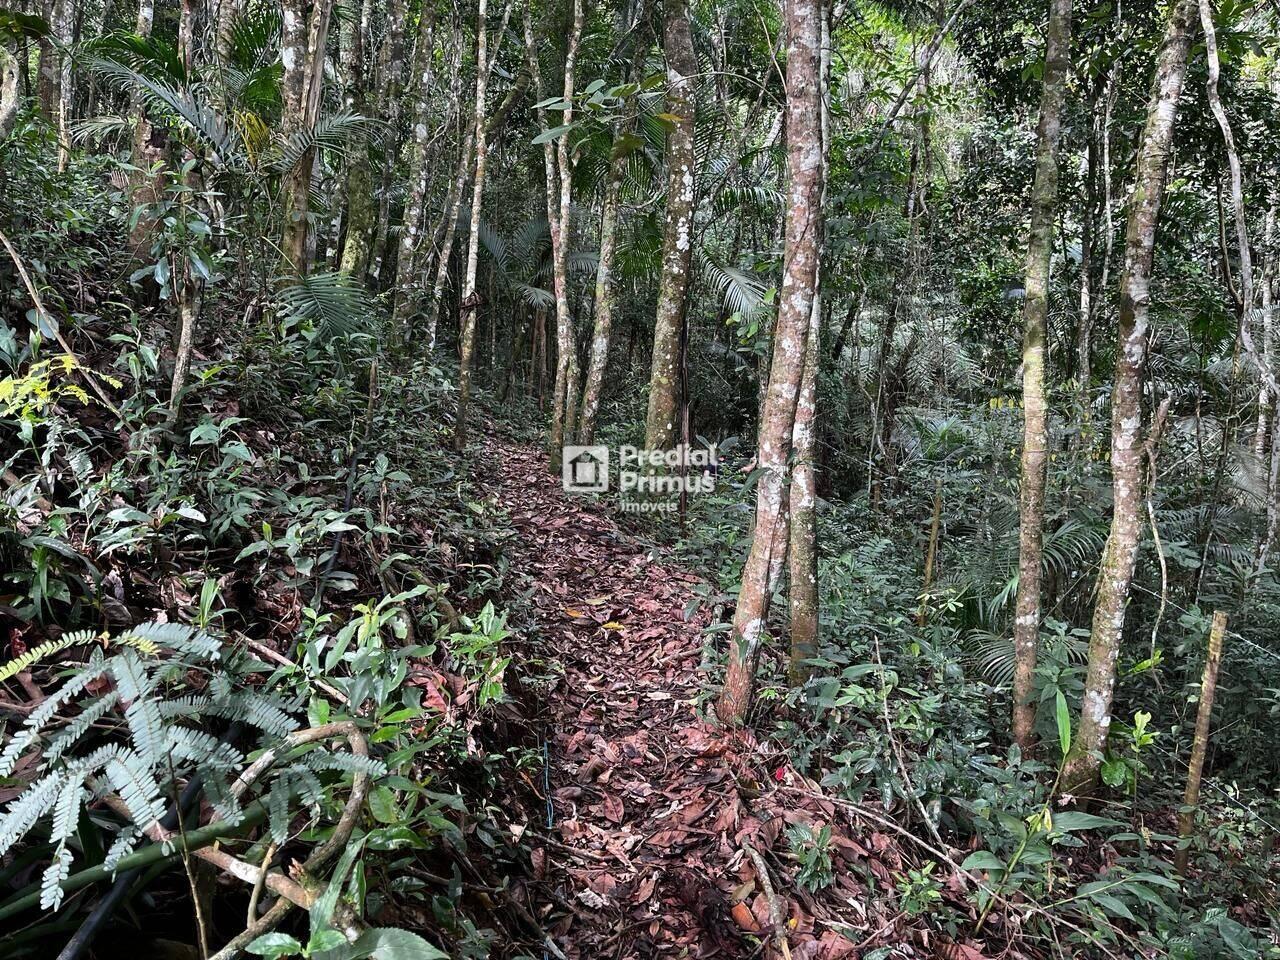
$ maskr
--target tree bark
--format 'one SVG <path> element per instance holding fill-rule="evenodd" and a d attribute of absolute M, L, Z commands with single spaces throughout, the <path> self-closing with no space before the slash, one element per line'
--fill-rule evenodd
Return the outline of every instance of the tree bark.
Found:
<path fill-rule="evenodd" d="M 823 305 L 821 283 L 825 230 L 822 213 L 826 195 L 827 160 L 830 146 L 828 95 L 831 44 L 828 18 L 831 11 L 824 0 L 818 0 L 819 12 L 818 83 L 820 167 L 817 220 L 814 229 L 816 251 L 812 302 L 799 392 L 792 434 L 793 466 L 788 505 L 789 610 L 791 623 L 789 673 L 793 684 L 800 685 L 808 679 L 814 669 L 809 661 L 818 654 L 819 614 L 817 527 L 818 422 L 817 413 L 819 375 L 821 370 Z"/>
<path fill-rule="evenodd" d="M 469 402 L 478 300 L 476 286 L 479 249 L 479 231 L 487 155 L 485 120 L 485 103 L 488 83 L 487 0 L 480 0 L 477 21 L 477 75 L 473 130 L 475 157 L 469 238 L 461 307 L 460 361 L 458 380 L 458 397 L 453 446 L 456 451 L 464 450 L 466 441 L 466 421 Z"/>
<path fill-rule="evenodd" d="M 1111 456 L 1113 480 L 1113 518 L 1098 577 L 1081 719 L 1062 777 L 1064 791 L 1085 796 L 1095 788 L 1100 762 L 1109 731 L 1117 662 L 1124 625 L 1126 603 L 1142 531 L 1142 387 L 1149 336 L 1150 285 L 1156 228 L 1166 180 L 1172 135 L 1186 70 L 1196 0 L 1175 0 L 1159 53 L 1145 127 L 1138 148 L 1135 166 L 1135 185 L 1129 201 L 1123 273 L 1121 278 L 1115 382 L 1113 390 Z"/>
<path fill-rule="evenodd" d="M 557 361 L 550 442 L 552 471 L 559 472 L 561 450 L 566 439 L 576 436 L 576 416 L 578 407 L 580 375 L 577 354 L 576 326 L 570 309 L 568 281 L 568 252 L 572 239 L 571 209 L 573 168 L 569 150 L 570 133 L 566 133 L 556 140 L 556 165 L 558 170 L 559 210 L 551 225 L 554 289 L 556 304 Z M 584 20 L 583 0 L 574 0 L 572 29 L 567 46 L 564 68 L 564 102 L 568 105 L 563 114 L 563 125 L 573 123 L 573 99 L 575 92 L 575 67 Z"/>
<path fill-rule="evenodd" d="M 1198 805 L 1202 775 L 1209 743 L 1212 714 L 1227 622 L 1227 614 L 1218 609 L 1213 615 L 1204 668 L 1200 688 L 1197 714 L 1182 810 L 1179 816 L 1179 838 L 1186 843 L 1176 850 L 1174 860 L 1175 869 L 1179 875 L 1185 875 L 1189 861 L 1190 850 L 1189 843 L 1194 830 L 1195 810 Z"/>
<path fill-rule="evenodd" d="M 346 198 L 346 216 L 345 235 L 339 267 L 342 272 L 362 281 L 368 267 L 373 223 L 376 211 L 373 194 L 373 175 L 367 145 L 361 144 L 348 166 L 345 188 Z M 372 15 L 372 0 L 362 0 L 359 22 L 344 24 L 344 32 L 348 33 L 343 66 L 347 88 L 345 106 L 351 112 L 362 113 L 367 109 L 368 87 L 366 76 L 366 40 L 370 35 Z M 434 12 L 434 4 L 428 7 Z"/>
<path fill-rule="evenodd" d="M 70 128 L 73 90 L 72 79 L 72 59 L 70 51 L 73 38 L 73 25 L 75 17 L 75 0 L 56 0 L 54 7 L 54 20 L 51 27 L 61 47 L 58 51 L 56 94 L 56 109 L 58 137 L 58 172 L 66 172 L 70 157 Z"/>
<path fill-rule="evenodd" d="M 0 141 L 6 139 L 12 130 L 20 103 L 19 82 L 19 65 L 16 53 L 17 42 L 10 38 L 0 43 Z"/>
<path fill-rule="evenodd" d="M 580 411 L 578 437 L 580 444 L 589 445 L 593 442 L 610 346 L 613 309 L 613 266 L 616 250 L 616 234 L 620 189 L 628 151 L 626 145 L 631 126 L 630 117 L 615 137 L 602 206 L 599 256 L 595 292 L 595 316 L 588 368 Z"/>
<path fill-rule="evenodd" d="M 446 217 L 444 234 L 437 263 L 431 302 L 428 309 L 428 322 L 426 334 L 426 349 L 428 354 L 434 352 L 438 333 L 438 324 L 445 285 L 447 280 L 460 214 L 461 202 L 472 171 L 472 158 L 474 147 L 474 129 L 470 129 L 466 135 L 460 153 L 457 170 L 445 202 Z"/>
<path fill-rule="evenodd" d="M 1274 371 L 1274 333 L 1272 311 L 1272 305 L 1275 259 L 1273 249 L 1275 241 L 1276 209 L 1274 202 L 1269 208 L 1264 220 L 1263 241 L 1264 256 L 1261 276 L 1260 303 L 1260 316 L 1262 327 L 1262 365 L 1267 370 Z M 1259 375 L 1258 410 L 1254 441 L 1254 454 L 1259 463 L 1263 463 L 1266 453 L 1269 422 L 1276 403 L 1264 376 Z"/>
<path fill-rule="evenodd" d="M 400 150 L 399 127 L 401 104 L 400 91 L 403 84 L 404 62 L 404 36 L 406 16 L 406 0 L 388 0 L 386 37 L 381 52 L 379 76 L 380 76 L 379 115 L 385 118 L 387 132 L 383 145 L 383 156 L 378 193 L 378 212 L 371 255 L 374 275 L 382 279 L 390 225 L 390 202 L 392 175 Z"/>
<path fill-rule="evenodd" d="M 694 118 L 693 78 L 698 68 L 693 48 L 686 0 L 664 0 L 664 50 L 667 67 L 666 113 L 678 118 L 670 122 L 666 140 L 667 188 L 665 231 L 662 252 L 662 269 L 655 324 L 644 447 L 652 450 L 672 448 L 675 442 L 680 337 L 685 318 L 692 260 L 692 225 L 694 210 L 696 161 L 694 147 Z"/>
<path fill-rule="evenodd" d="M 311 5 L 309 24 L 305 0 L 282 0 L 282 97 L 284 104 L 283 128 L 286 136 L 298 136 L 313 130 L 319 117 L 327 33 L 334 0 L 319 0 Z M 303 276 L 308 272 L 309 224 L 308 216 L 310 183 L 314 162 L 314 149 L 306 149 L 283 178 L 284 218 L 281 246 L 286 270 L 295 276 Z"/>
<path fill-rule="evenodd" d="M 768 582 L 784 500 L 788 461 L 792 447 L 819 273 L 822 177 L 821 4 L 820 0 L 788 0 L 785 10 L 790 39 L 786 70 L 787 106 L 787 155 L 789 179 L 783 276 L 767 395 L 761 425 L 755 530 L 742 578 L 729 648 L 726 679 L 716 709 L 722 722 L 736 724 L 745 721 L 752 693 L 757 649 L 764 633 L 770 600 Z"/>
<path fill-rule="evenodd" d="M 1036 169 L 1032 190 L 1029 240 L 1025 273 L 1023 373 L 1024 438 L 1021 458 L 1020 503 L 1019 579 L 1015 611 L 1012 733 L 1014 741 L 1026 752 L 1034 745 L 1035 678 L 1040 622 L 1041 578 L 1048 448 L 1048 413 L 1044 378 L 1049 287 L 1057 210 L 1058 178 L 1057 156 L 1070 48 L 1071 0 L 1051 0 L 1046 42 L 1041 105 L 1037 134 Z M 1087 312 L 1087 280 L 1081 280 L 1086 299 L 1083 309 Z M 1082 256 L 1082 272 L 1087 261 Z"/>
<path fill-rule="evenodd" d="M 435 8 L 433 3 L 421 20 L 412 80 L 417 84 L 417 100 L 412 131 L 412 143 L 408 173 L 408 194 L 400 236 L 394 292 L 393 335 L 407 341 L 409 327 L 421 301 L 416 270 L 428 183 L 427 165 L 431 136 L 430 120 L 432 99 Z"/>

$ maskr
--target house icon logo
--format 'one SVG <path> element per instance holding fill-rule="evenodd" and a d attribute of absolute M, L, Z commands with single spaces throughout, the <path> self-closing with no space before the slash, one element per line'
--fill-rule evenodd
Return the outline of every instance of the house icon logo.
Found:
<path fill-rule="evenodd" d="M 608 447 L 603 445 L 589 446 L 567 445 L 563 448 L 562 459 L 562 484 L 564 491 L 572 493 L 599 493 L 607 491 L 609 482 L 609 458 Z"/>

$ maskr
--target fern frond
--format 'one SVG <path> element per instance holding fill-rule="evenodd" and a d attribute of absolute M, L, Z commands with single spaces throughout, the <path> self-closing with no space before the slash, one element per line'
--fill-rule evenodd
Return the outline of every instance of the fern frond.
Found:
<path fill-rule="evenodd" d="M 0 667 L 0 682 L 7 681 L 21 672 L 72 647 L 88 642 L 96 637 L 92 630 L 82 630 L 68 633 L 55 640 L 47 641 L 31 649 Z"/>

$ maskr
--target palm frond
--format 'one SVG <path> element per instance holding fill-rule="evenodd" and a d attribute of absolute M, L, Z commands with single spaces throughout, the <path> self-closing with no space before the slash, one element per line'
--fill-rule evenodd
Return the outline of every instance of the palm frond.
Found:
<path fill-rule="evenodd" d="M 363 285 L 341 272 L 325 272 L 310 275 L 281 288 L 276 295 L 277 308 L 283 317 L 296 322 L 313 324 L 331 336 L 340 336 L 355 332 L 367 326 L 373 316 L 373 306 Z"/>

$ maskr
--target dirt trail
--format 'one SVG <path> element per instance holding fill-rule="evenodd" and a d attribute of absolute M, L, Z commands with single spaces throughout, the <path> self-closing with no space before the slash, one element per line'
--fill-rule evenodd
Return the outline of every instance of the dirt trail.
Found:
<path fill-rule="evenodd" d="M 701 644 L 700 623 L 683 620 L 695 578 L 650 561 L 643 550 L 620 535 L 614 522 L 588 509 L 589 502 L 566 496 L 547 470 L 545 453 L 533 449 L 494 443 L 488 451 L 498 479 L 496 492 L 519 532 L 511 557 L 531 582 L 541 638 L 560 661 L 565 673 L 545 703 L 554 825 L 549 842 L 535 853 L 535 869 L 557 892 L 547 929 L 569 957 L 645 957 L 713 944 L 735 956 L 738 943 L 722 917 L 706 914 L 719 898 L 714 879 L 685 848 L 730 825 L 711 821 L 717 811 L 735 810 L 736 787 L 709 734 L 694 712 Z"/>
<path fill-rule="evenodd" d="M 760 794 L 766 761 L 748 734 L 728 736 L 700 721 L 695 711 L 704 620 L 685 621 L 696 577 L 654 561 L 585 500 L 564 495 L 541 450 L 490 440 L 486 452 L 495 479 L 491 493 L 511 515 L 518 534 L 510 549 L 513 563 L 528 579 L 545 653 L 558 659 L 565 673 L 543 703 L 554 827 L 533 841 L 538 916 L 568 958 L 726 957 L 774 955 L 760 944 L 786 922 L 792 956 L 835 960 L 852 954 L 853 944 L 830 929 L 815 929 L 813 905 L 782 896 L 772 912 L 746 847 L 769 854 L 786 821 L 816 819 L 775 794 Z M 861 885 L 850 880 L 841 893 L 862 893 Z"/>

